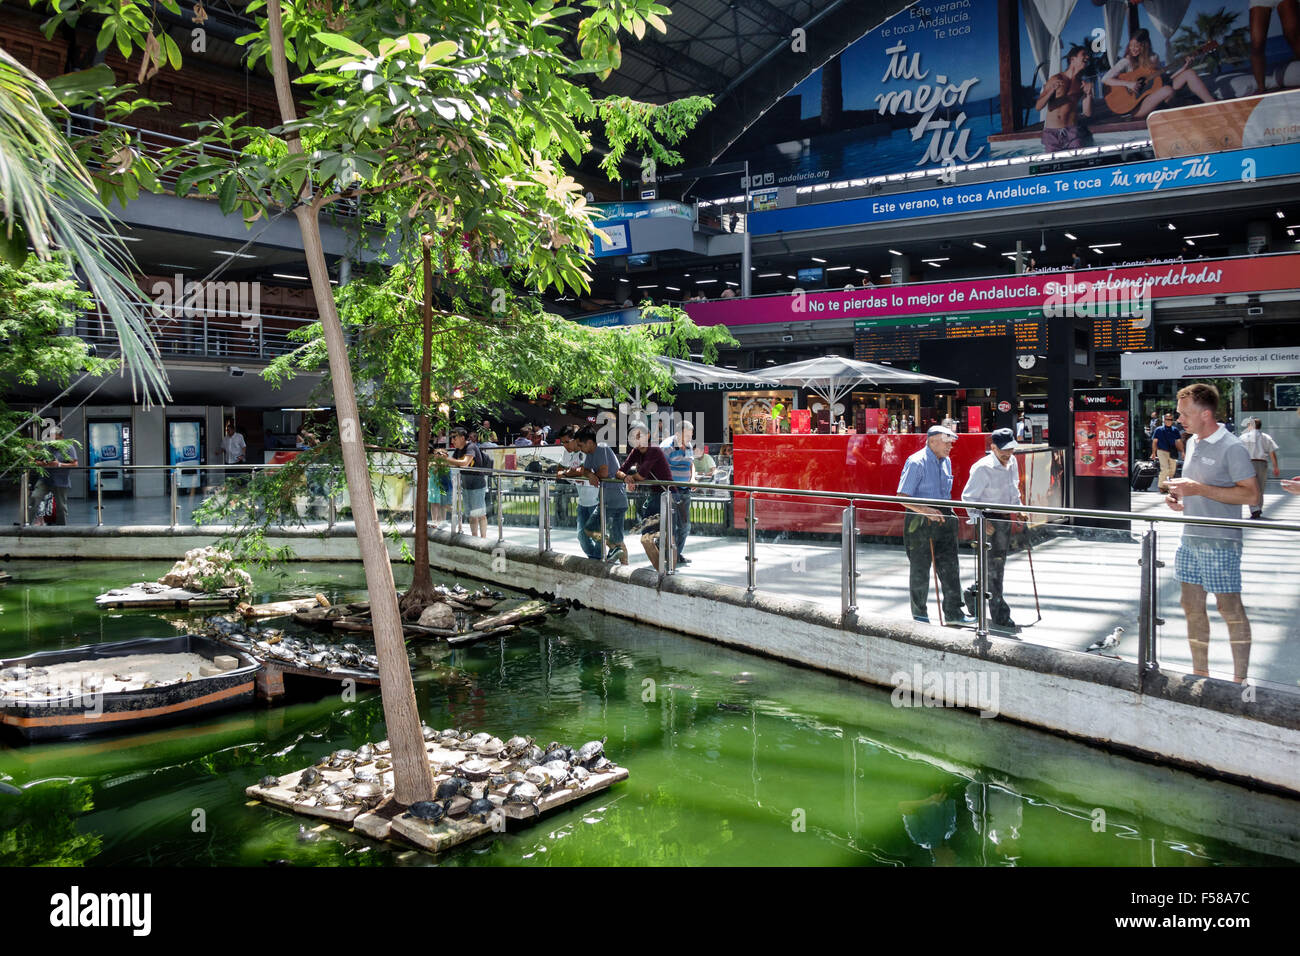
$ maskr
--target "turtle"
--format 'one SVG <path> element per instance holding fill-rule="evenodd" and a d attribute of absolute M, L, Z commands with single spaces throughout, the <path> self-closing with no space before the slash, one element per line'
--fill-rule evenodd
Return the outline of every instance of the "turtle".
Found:
<path fill-rule="evenodd" d="M 462 777 L 451 777 L 438 785 L 435 791 L 434 799 L 448 803 L 457 796 L 462 795 L 468 796 L 472 792 L 470 781 Z"/>
<path fill-rule="evenodd" d="M 586 783 L 590 779 L 591 775 L 590 771 L 580 764 L 571 768 L 570 772 L 572 780 L 576 781 L 579 786 Z"/>
<path fill-rule="evenodd" d="M 435 801 L 419 801 L 410 805 L 403 815 L 404 819 L 408 817 L 425 821 L 432 824 L 437 824 L 445 817 L 446 811 L 444 805 Z"/>
<path fill-rule="evenodd" d="M 480 759 L 470 759 L 459 765 L 458 772 L 467 778 L 476 781 L 486 779 L 491 773 L 491 766 L 487 761 Z"/>
<path fill-rule="evenodd" d="M 439 739 L 445 742 L 454 742 L 459 740 L 459 731 L 449 728 L 447 728 L 436 734 Z"/>
<path fill-rule="evenodd" d="M 487 817 L 495 811 L 497 807 L 485 796 L 477 798 L 470 803 L 465 812 L 470 818 L 477 817 L 481 823 L 486 821 Z"/>
<path fill-rule="evenodd" d="M 355 771 L 353 779 L 358 782 L 378 782 L 379 776 L 373 768 L 365 767 Z"/>
<path fill-rule="evenodd" d="M 524 782 L 526 779 L 524 773 L 518 768 L 507 773 L 505 779 L 508 784 L 516 784 Z"/>
<path fill-rule="evenodd" d="M 360 782 L 351 788 L 349 794 L 353 802 L 357 802 L 367 807 L 372 807 L 381 801 L 385 794 L 385 789 L 377 782 Z"/>
<path fill-rule="evenodd" d="M 571 770 L 570 766 L 567 762 L 559 760 L 554 760 L 541 765 L 541 768 L 549 772 L 558 784 L 562 783 L 568 779 L 571 775 Z"/>
<path fill-rule="evenodd" d="M 533 737 L 528 737 L 514 736 L 505 742 L 505 747 L 506 755 L 511 758 L 516 758 L 522 756 L 531 747 L 534 742 Z"/>
<path fill-rule="evenodd" d="M 320 834 L 313 830 L 308 830 L 305 826 L 300 824 L 297 835 L 298 841 L 304 843 L 313 843 L 320 841 Z"/>
<path fill-rule="evenodd" d="M 617 765 L 602 755 L 590 763 L 586 768 L 593 774 L 597 774 L 609 772 L 617 768 Z"/>
<path fill-rule="evenodd" d="M 543 749 L 535 744 L 533 744 L 526 748 L 520 756 L 531 760 L 535 763 L 541 763 L 544 755 Z"/>
<path fill-rule="evenodd" d="M 358 762 L 368 762 L 374 757 L 374 747 L 369 742 L 360 746 L 356 752 L 356 758 Z"/>
<path fill-rule="evenodd" d="M 422 735 L 425 740 L 432 740 L 439 736 L 438 732 L 427 725 L 422 725 Z"/>
<path fill-rule="evenodd" d="M 535 784 L 525 781 L 516 784 L 507 792 L 506 799 L 507 804 L 530 805 L 534 810 L 534 816 L 540 816 L 540 808 L 538 803 L 543 795 Z"/>
<path fill-rule="evenodd" d="M 373 748 L 375 753 L 378 755 L 384 755 L 391 752 L 391 743 L 387 738 L 374 744 Z"/>
<path fill-rule="evenodd" d="M 557 759 L 563 760 L 567 763 L 572 761 L 574 750 L 566 745 L 562 745 L 556 742 L 553 742 L 548 745 L 543 757 L 538 762 L 545 764 Z"/>
<path fill-rule="evenodd" d="M 575 758 L 577 763 L 585 765 L 593 761 L 597 758 L 603 755 L 603 746 L 608 737 L 603 737 L 599 740 L 593 740 L 583 745 L 576 753 Z"/>
<path fill-rule="evenodd" d="M 439 773 L 454 774 L 458 769 L 460 764 L 460 760 L 449 759 L 441 762 L 438 769 Z"/>
<path fill-rule="evenodd" d="M 505 748 L 505 744 L 497 737 L 491 737 L 480 743 L 476 749 L 478 754 L 485 757 L 496 757 L 501 754 Z"/>
<path fill-rule="evenodd" d="M 260 779 L 258 785 L 264 788 L 276 787 L 280 782 L 278 777 L 271 775 L 266 775 Z"/>
<path fill-rule="evenodd" d="M 539 765 L 537 761 L 528 757 L 522 757 L 513 762 L 514 769 L 520 771 L 525 771 L 531 768 Z"/>
<path fill-rule="evenodd" d="M 542 766 L 535 766 L 525 772 L 525 778 L 526 782 L 531 783 L 544 793 L 555 787 L 555 780 L 553 774 L 549 770 Z"/>
<path fill-rule="evenodd" d="M 488 789 L 495 790 L 500 790 L 505 788 L 509 782 L 506 776 L 498 773 L 489 777 L 486 784 Z"/>
<path fill-rule="evenodd" d="M 345 802 L 344 794 L 338 791 L 334 791 L 326 790 L 320 794 L 315 805 L 323 807 L 331 807 L 342 806 Z"/>
<path fill-rule="evenodd" d="M 319 771 L 314 767 L 310 767 L 303 771 L 299 778 L 296 788 L 301 791 L 311 788 L 319 784 L 323 779 Z"/>
<path fill-rule="evenodd" d="M 356 754 L 353 750 L 343 749 L 334 752 L 331 756 L 329 764 L 332 769 L 342 769 L 355 760 Z"/>
<path fill-rule="evenodd" d="M 477 751 L 479 747 L 486 743 L 493 738 L 491 734 L 486 732 L 481 732 L 470 737 L 469 739 L 462 742 L 465 749 L 472 751 Z"/>

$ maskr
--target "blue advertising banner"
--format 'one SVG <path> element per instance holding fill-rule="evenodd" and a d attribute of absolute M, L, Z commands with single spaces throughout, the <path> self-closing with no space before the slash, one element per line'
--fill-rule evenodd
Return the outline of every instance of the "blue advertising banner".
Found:
<path fill-rule="evenodd" d="M 593 257 L 597 258 L 620 255 L 625 255 L 632 252 L 629 226 L 626 220 L 612 221 L 606 220 L 597 223 L 597 227 L 605 235 L 604 240 L 599 233 L 594 237 L 593 250 Z"/>
<path fill-rule="evenodd" d="M 989 136 L 1001 132 L 999 47 L 997 33 L 997 0 L 946 0 L 936 3 L 919 2 L 868 33 L 794 89 L 755 124 L 723 158 L 727 161 L 750 160 L 751 187 L 797 186 L 989 159 Z M 725 178 L 701 184 L 701 195 L 734 194 L 735 182 Z"/>
<path fill-rule="evenodd" d="M 576 320 L 582 325 L 592 327 L 628 326 L 645 323 L 640 308 L 628 308 L 619 310 L 587 316 Z"/>
<path fill-rule="evenodd" d="M 1155 112 L 1200 103 L 1219 103 L 1265 91 L 1300 88 L 1300 37 L 1294 0 L 1018 0 L 1000 17 L 997 0 L 920 0 L 863 36 L 789 92 L 721 156 L 720 162 L 749 161 L 752 187 L 805 186 L 1131 141 L 1147 137 L 1146 119 Z M 738 194 L 737 181 L 722 177 L 697 186 L 702 198 Z M 1011 67 L 1003 78 L 1001 64 Z"/>
<path fill-rule="evenodd" d="M 938 215 L 1009 208 L 1056 202 L 1074 203 L 1094 199 L 1218 184 L 1246 182 L 1300 173 L 1300 143 L 1280 146 L 1134 163 L 991 183 L 952 186 L 920 191 L 788 208 L 751 214 L 749 228 L 753 235 L 912 219 Z"/>

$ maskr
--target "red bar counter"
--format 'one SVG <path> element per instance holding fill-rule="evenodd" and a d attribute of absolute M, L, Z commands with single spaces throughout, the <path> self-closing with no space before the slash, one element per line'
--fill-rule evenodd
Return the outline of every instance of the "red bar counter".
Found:
<path fill-rule="evenodd" d="M 734 485 L 895 495 L 906 459 L 925 445 L 924 433 L 856 435 L 828 434 L 737 435 L 734 439 Z M 757 527 L 763 529 L 839 534 L 841 527 L 840 511 L 847 503 L 833 499 L 766 495 L 757 497 L 755 508 Z M 953 499 L 959 499 L 972 465 L 988 452 L 988 435 L 984 433 L 960 433 L 950 455 L 953 468 Z M 902 537 L 904 510 L 900 505 L 861 503 L 855 517 L 859 533 Z M 737 528 L 745 528 L 748 494 L 735 493 L 734 519 Z M 961 535 L 969 536 L 968 526 L 962 521 Z"/>

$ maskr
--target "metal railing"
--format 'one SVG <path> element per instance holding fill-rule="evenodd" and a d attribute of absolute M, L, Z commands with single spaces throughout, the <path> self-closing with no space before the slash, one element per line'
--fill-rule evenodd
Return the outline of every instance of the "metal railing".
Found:
<path fill-rule="evenodd" d="M 844 492 L 725 484 L 641 481 L 637 487 L 659 490 L 659 527 L 648 532 L 659 551 L 655 568 L 661 579 L 679 572 L 673 529 L 679 517 L 671 488 L 726 492 L 732 531 L 743 534 L 743 560 L 737 554 L 739 538 L 693 533 L 692 541 L 709 540 L 722 560 L 710 562 L 694 543 L 692 569 L 724 579 L 745 567 L 735 584 L 749 590 L 791 591 L 789 572 L 760 580 L 764 557 L 770 569 L 777 546 L 801 548 L 822 567 L 838 563 L 840 616 L 845 625 L 864 612 L 863 594 L 879 606 L 885 577 L 899 574 L 899 542 L 908 551 L 906 521 L 922 519 L 902 506 L 948 509 L 946 521 L 957 522 L 955 509 L 982 511 L 969 538 L 975 554 L 974 586 L 963 592 L 974 617 L 973 635 L 978 643 L 1015 635 L 999 630 L 997 600 L 1005 600 L 992 583 L 1000 560 L 1004 576 L 1009 556 L 1023 552 L 1028 563 L 1017 572 L 1032 581 L 1034 604 L 1043 623 L 1033 549 L 1061 545 L 1051 558 L 1057 631 L 1069 635 L 1086 608 L 1096 606 L 1129 625 L 1136 614 L 1136 661 L 1139 687 L 1146 688 L 1171 654 L 1160 652 L 1159 639 L 1165 613 L 1179 614 L 1178 604 L 1170 599 L 1171 579 L 1163 574 L 1175 528 L 1205 531 L 1235 529 L 1251 530 L 1250 547 L 1293 554 L 1300 522 L 1198 518 L 1176 513 L 1121 512 L 1033 505 L 1015 506 L 1016 514 L 1044 520 L 1023 532 L 1020 548 L 995 545 L 1011 525 L 1000 517 L 1007 505 Z M 577 526 L 572 480 L 511 470 L 452 469 L 452 523 L 459 529 L 462 474 L 476 471 L 487 476 L 497 542 L 506 541 L 508 528 L 535 527 L 538 552 L 556 549 L 555 528 Z M 179 527 L 191 498 L 221 492 L 220 486 L 204 486 L 202 473 L 244 473 L 283 465 L 137 465 L 122 469 L 100 463 L 98 470 L 165 474 L 153 499 L 166 498 L 166 523 Z M 372 464 L 372 488 L 381 511 L 402 515 L 413 513 L 413 469 Z M 644 503 L 612 516 L 606 507 L 611 480 L 599 488 L 600 557 L 606 559 L 612 521 L 620 521 L 625 532 L 648 510 Z M 322 487 L 312 490 L 309 465 L 300 510 L 317 510 L 332 529 L 344 504 Z M 1300 604 L 1300 588 L 1294 598 L 1283 592 L 1269 609 L 1280 612 L 1255 625 L 1257 642 L 1265 630 L 1283 628 L 1286 640 L 1300 616 L 1276 605 Z M 961 599 L 951 593 L 951 580 L 933 594 L 940 602 L 940 623 L 963 623 L 943 618 Z M 92 490 L 96 525 L 105 524 L 105 485 L 100 480 Z M 23 472 L 20 492 L 23 524 L 29 523 L 32 476 Z M 790 515 L 792 506 L 814 515 L 812 532 L 800 531 Z M 896 521 L 896 530 L 863 535 L 863 522 Z M 1286 579 L 1271 566 L 1251 579 L 1265 578 L 1273 588 Z M 1269 681 L 1295 689 L 1298 673 Z M 864 548 L 872 552 L 866 566 L 859 559 Z M 532 494 L 507 487 L 534 486 Z M 1099 523 L 1108 527 L 1081 527 L 1078 522 Z"/>
<path fill-rule="evenodd" d="M 294 329 L 312 324 L 316 319 L 258 313 L 242 316 L 200 308 L 178 308 L 175 316 L 150 316 L 148 323 L 160 351 L 165 356 L 199 357 L 220 360 L 268 360 L 295 350 L 301 345 L 288 337 Z M 82 340 L 110 350 L 115 349 L 118 343 L 117 336 L 109 326 L 92 315 L 83 315 L 77 322 L 76 333 Z M 137 302 L 148 311 L 155 305 L 150 302 Z"/>
<path fill-rule="evenodd" d="M 210 161 L 213 156 L 225 162 L 235 163 L 241 155 L 239 151 L 213 144 L 201 144 L 191 139 L 78 113 L 71 113 L 65 118 L 64 131 L 69 140 L 100 135 L 107 131 L 118 131 L 129 140 L 130 148 L 156 162 L 164 164 L 156 178 L 173 193 L 182 172 Z M 330 204 L 328 214 L 341 219 L 358 219 L 360 214 L 359 200 L 344 199 Z"/>

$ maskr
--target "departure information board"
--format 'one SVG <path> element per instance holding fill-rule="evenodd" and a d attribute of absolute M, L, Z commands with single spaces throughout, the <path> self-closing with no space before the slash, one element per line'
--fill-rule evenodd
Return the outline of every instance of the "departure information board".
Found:
<path fill-rule="evenodd" d="M 855 358 L 865 361 L 913 361 L 919 357 L 919 340 L 924 339 L 956 339 L 1002 335 L 1012 335 L 1017 353 L 1045 355 L 1048 345 L 1048 321 L 1039 309 L 1023 309 L 933 316 L 856 320 L 854 324 Z M 1098 351 L 1144 351 L 1154 348 L 1152 328 L 1137 328 L 1130 318 L 1094 318 L 1094 348 Z"/>

